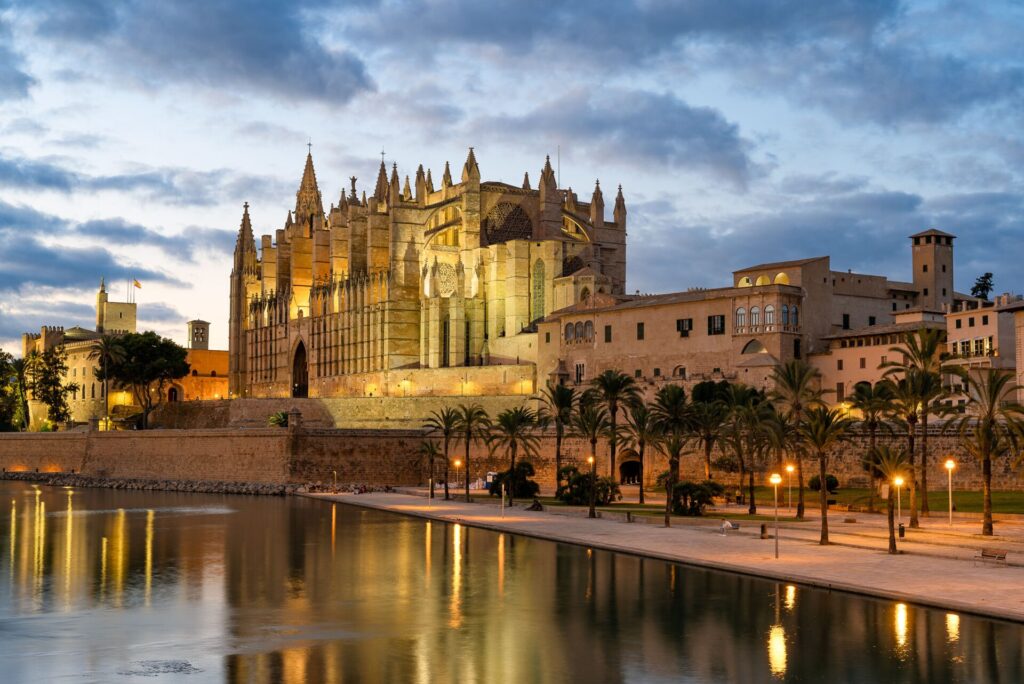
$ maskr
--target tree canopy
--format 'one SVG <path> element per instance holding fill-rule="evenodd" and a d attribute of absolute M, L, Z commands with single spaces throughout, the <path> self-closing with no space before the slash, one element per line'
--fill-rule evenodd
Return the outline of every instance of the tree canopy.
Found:
<path fill-rule="evenodd" d="M 172 381 L 186 376 L 191 368 L 186 360 L 187 350 L 171 340 L 162 337 L 151 331 L 141 333 L 131 333 L 121 336 L 119 341 L 124 354 L 120 360 L 111 359 L 106 373 L 115 383 L 131 391 L 137 404 L 143 409 L 142 426 L 147 428 L 149 414 L 160 404 L 165 394 L 165 389 Z"/>

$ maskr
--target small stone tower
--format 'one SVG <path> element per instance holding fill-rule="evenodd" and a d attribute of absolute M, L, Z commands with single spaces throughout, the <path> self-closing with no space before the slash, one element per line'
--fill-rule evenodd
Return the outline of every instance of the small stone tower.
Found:
<path fill-rule="evenodd" d="M 929 310 L 940 311 L 948 311 L 953 300 L 953 245 L 954 235 L 934 229 L 930 229 L 910 236 L 912 242 L 913 282 L 917 293 L 917 305 Z"/>
<path fill-rule="evenodd" d="M 209 350 L 209 333 L 210 323 L 202 320 L 196 319 L 188 322 L 188 348 L 196 350 Z"/>

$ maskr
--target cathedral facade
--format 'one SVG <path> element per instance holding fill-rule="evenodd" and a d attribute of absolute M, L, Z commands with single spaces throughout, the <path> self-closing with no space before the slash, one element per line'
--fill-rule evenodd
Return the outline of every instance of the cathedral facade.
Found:
<path fill-rule="evenodd" d="M 571 189 L 559 189 L 549 160 L 544 163 L 536 190 L 526 174 L 522 186 L 483 181 L 472 147 L 456 184 L 446 163 L 439 187 L 422 165 L 401 183 L 396 165 L 389 175 L 383 161 L 371 196 L 357 190 L 356 177 L 325 212 L 311 154 L 307 158 L 295 205 L 281 229 L 256 241 L 246 203 L 237 240 L 230 282 L 229 379 L 231 397 L 255 397 L 438 394 L 467 394 L 466 385 L 475 385 L 480 392 L 511 393 L 512 384 L 535 386 L 538 343 L 535 325 L 550 313 L 596 293 L 624 295 L 626 272 L 626 209 L 620 186 L 610 220 L 606 220 L 602 189 L 596 184 L 589 203 L 579 201 Z M 514 367 L 517 372 L 496 374 L 496 369 Z M 458 377 L 461 390 L 443 378 Z"/>

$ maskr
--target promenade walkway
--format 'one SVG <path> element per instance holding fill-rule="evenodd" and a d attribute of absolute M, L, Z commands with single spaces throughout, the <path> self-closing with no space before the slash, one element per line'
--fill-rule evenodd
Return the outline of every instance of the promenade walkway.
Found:
<path fill-rule="evenodd" d="M 782 525 L 780 536 L 780 559 L 774 559 L 774 539 L 761 539 L 759 521 L 741 521 L 739 533 L 719 534 L 720 520 L 712 517 L 686 520 L 673 519 L 673 527 L 667 529 L 656 523 L 626 523 L 618 514 L 591 521 L 578 509 L 551 507 L 542 512 L 525 511 L 520 504 L 501 515 L 497 502 L 429 501 L 423 496 L 399 493 L 372 493 L 364 494 L 309 494 L 310 497 L 438 520 L 693 565 L 749 574 L 786 582 L 873 595 L 879 597 L 1024 622 L 1024 568 L 1013 563 L 1024 563 L 1024 523 L 1002 523 L 996 530 L 1005 536 L 983 539 L 977 534 L 979 523 L 958 522 L 951 531 L 945 520 L 926 519 L 922 530 L 910 530 L 898 556 L 886 554 L 887 537 L 882 516 L 856 515 L 857 523 L 842 523 L 846 514 L 829 512 L 832 546 L 818 546 L 818 519 Z M 973 557 L 982 546 L 1009 549 L 1010 566 L 976 565 Z"/>

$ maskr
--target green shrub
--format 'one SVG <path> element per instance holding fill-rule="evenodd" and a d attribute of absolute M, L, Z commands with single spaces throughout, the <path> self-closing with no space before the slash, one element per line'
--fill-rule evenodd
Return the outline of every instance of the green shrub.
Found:
<path fill-rule="evenodd" d="M 269 416 L 267 420 L 268 426 L 275 427 L 288 427 L 288 412 L 284 411 L 279 411 Z"/>
<path fill-rule="evenodd" d="M 581 472 L 574 466 L 567 466 L 560 469 L 564 483 L 556 492 L 556 499 L 570 505 L 589 505 L 591 490 L 593 482 L 590 472 Z M 622 498 L 618 483 L 609 477 L 598 477 L 596 482 L 595 501 L 596 505 L 605 505 Z"/>
<path fill-rule="evenodd" d="M 827 491 L 832 494 L 836 493 L 839 487 L 838 479 L 833 474 L 827 474 L 826 479 Z M 820 491 L 821 487 L 820 476 L 815 475 L 810 478 L 808 484 L 809 488 L 814 491 Z"/>
<path fill-rule="evenodd" d="M 703 515 L 705 508 L 713 502 L 713 498 L 724 493 L 725 486 L 717 481 L 708 480 L 698 483 L 687 481 L 679 483 L 675 486 L 673 501 L 673 513 L 685 516 L 699 516 Z"/>
<path fill-rule="evenodd" d="M 500 496 L 503 483 L 511 489 L 513 498 L 534 498 L 539 492 L 539 485 L 531 479 L 535 474 L 535 470 L 531 462 L 525 461 L 520 461 L 515 465 L 514 477 L 509 478 L 509 471 L 503 471 L 496 474 L 492 481 L 490 492 L 491 496 Z"/>

